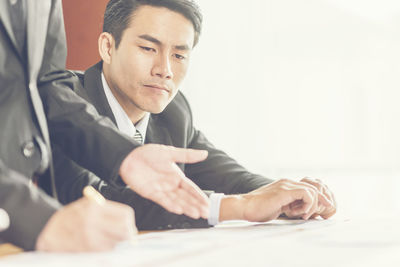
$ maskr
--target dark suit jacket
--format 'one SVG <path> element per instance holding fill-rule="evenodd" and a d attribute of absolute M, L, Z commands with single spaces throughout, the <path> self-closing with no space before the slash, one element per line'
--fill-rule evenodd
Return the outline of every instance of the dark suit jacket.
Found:
<path fill-rule="evenodd" d="M 151 114 L 144 143 L 155 143 L 175 146 L 184 148 L 203 149 L 209 152 L 208 158 L 202 162 L 194 164 L 179 164 L 179 166 L 189 178 L 193 180 L 201 189 L 230 194 L 246 193 L 270 182 L 269 179 L 249 172 L 224 152 L 215 148 L 200 131 L 193 126 L 191 109 L 183 93 L 179 92 L 163 112 L 159 114 Z M 102 183 L 92 176 L 84 174 L 82 170 L 78 171 L 81 178 L 72 180 L 65 176 L 63 188 L 60 192 L 60 198 L 67 202 L 79 197 L 75 195 L 71 188 L 80 193 L 84 184 L 90 181 L 108 198 L 129 204 L 135 208 L 136 222 L 139 229 L 154 229 L 200 227 L 209 226 L 205 220 L 193 220 L 185 216 L 180 216 L 169 213 L 159 206 L 136 195 L 128 189 L 122 191 L 114 190 L 112 186 Z M 115 123 L 115 119 L 105 95 L 101 80 L 102 63 L 100 62 L 87 70 L 83 75 L 79 75 L 84 88 L 77 88 L 77 93 L 94 105 L 99 113 L 110 118 Z"/>
<path fill-rule="evenodd" d="M 72 159 L 116 186 L 122 184 L 117 175 L 121 162 L 131 150 L 139 145 L 135 142 L 121 135 L 109 119 L 99 116 L 93 107 L 73 92 L 72 87 L 80 86 L 78 79 L 73 73 L 64 70 L 66 53 L 64 27 L 60 0 L 43 0 L 39 1 L 19 0 L 16 6 L 11 6 L 10 1 L 2 0 L 0 4 L 0 205 L 9 215 L 11 223 L 9 229 L 0 233 L 0 240 L 11 242 L 25 249 L 33 249 L 38 235 L 51 215 L 60 207 L 59 203 L 36 187 L 28 185 L 28 181 L 38 169 L 46 151 L 51 152 L 50 140 L 57 146 L 53 154 L 49 155 L 50 169 L 53 170 L 52 155 L 56 166 L 64 156 Z M 44 148 L 39 150 L 36 140 L 43 140 Z M 41 177 L 39 183 L 45 178 Z M 62 151 L 59 156 L 57 151 Z"/>

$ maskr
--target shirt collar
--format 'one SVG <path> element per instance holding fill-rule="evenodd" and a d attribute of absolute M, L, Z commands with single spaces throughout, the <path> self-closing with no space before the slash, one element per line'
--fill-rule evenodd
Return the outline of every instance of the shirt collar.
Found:
<path fill-rule="evenodd" d="M 104 91 L 112 112 L 115 118 L 118 129 L 123 133 L 133 138 L 137 129 L 142 136 L 144 142 L 145 138 L 150 115 L 151 114 L 147 112 L 143 118 L 135 125 L 132 122 L 113 94 L 104 76 L 103 71 L 101 74 L 101 78 Z"/>

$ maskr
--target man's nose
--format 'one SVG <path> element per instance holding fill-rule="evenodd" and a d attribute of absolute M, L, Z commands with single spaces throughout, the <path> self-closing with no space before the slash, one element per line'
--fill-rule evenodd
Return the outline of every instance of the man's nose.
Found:
<path fill-rule="evenodd" d="M 161 55 L 160 55 L 156 61 L 153 68 L 152 75 L 159 76 L 160 78 L 167 79 L 171 79 L 173 78 L 173 74 L 171 66 L 171 62 L 169 56 Z"/>

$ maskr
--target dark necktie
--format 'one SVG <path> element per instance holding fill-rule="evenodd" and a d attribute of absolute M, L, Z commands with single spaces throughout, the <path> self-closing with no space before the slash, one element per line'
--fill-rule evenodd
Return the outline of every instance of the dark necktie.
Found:
<path fill-rule="evenodd" d="M 141 134 L 137 129 L 134 136 L 135 137 L 133 137 L 135 141 L 140 142 L 138 143 L 143 144 L 143 138 Z"/>

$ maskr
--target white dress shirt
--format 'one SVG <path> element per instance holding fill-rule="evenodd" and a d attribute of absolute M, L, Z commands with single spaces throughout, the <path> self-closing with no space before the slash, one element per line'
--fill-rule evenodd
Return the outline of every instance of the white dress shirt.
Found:
<path fill-rule="evenodd" d="M 115 118 L 118 129 L 123 133 L 133 138 L 137 129 L 143 137 L 143 144 L 145 139 L 147 128 L 150 116 L 150 113 L 146 113 L 144 117 L 135 125 L 132 122 L 113 94 L 102 72 L 101 76 L 103 88 L 108 102 L 110 106 L 112 112 Z M 219 218 L 220 202 L 224 195 L 220 193 L 212 193 L 209 198 L 210 202 L 210 209 L 208 221 L 209 225 L 215 225 L 219 222 Z"/>
<path fill-rule="evenodd" d="M 123 133 L 133 138 L 137 129 L 143 137 L 143 144 L 144 142 L 146 133 L 150 114 L 146 113 L 144 117 L 135 125 L 132 122 L 113 94 L 105 78 L 103 72 L 101 75 L 102 83 L 106 97 L 112 112 L 115 118 L 118 129 Z"/>

